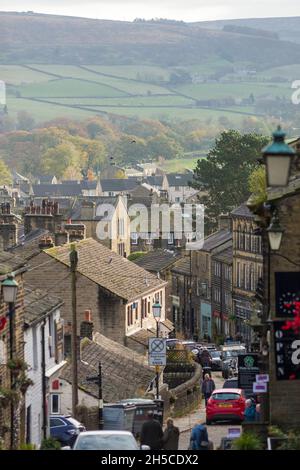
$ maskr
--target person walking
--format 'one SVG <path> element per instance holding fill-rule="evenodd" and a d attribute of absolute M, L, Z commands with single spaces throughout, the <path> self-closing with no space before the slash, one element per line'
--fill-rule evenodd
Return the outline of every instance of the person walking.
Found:
<path fill-rule="evenodd" d="M 149 411 L 147 417 L 148 419 L 143 424 L 141 431 L 140 440 L 140 444 L 149 446 L 151 450 L 159 450 L 162 448 L 163 438 L 163 432 L 162 427 L 159 421 L 155 420 L 153 411 Z"/>
<path fill-rule="evenodd" d="M 247 422 L 251 422 L 255 421 L 256 411 L 256 407 L 255 403 L 251 399 L 247 399 L 246 402 L 246 407 L 244 413 L 245 421 Z"/>
<path fill-rule="evenodd" d="M 175 426 L 173 421 L 170 417 L 167 421 L 167 426 L 164 432 L 163 437 L 163 449 L 166 450 L 178 450 L 179 438 L 179 428 Z"/>
<path fill-rule="evenodd" d="M 196 424 L 192 430 L 192 432 L 190 438 L 190 443 L 189 450 L 210 450 L 210 444 L 209 442 L 207 429 L 205 425 L 203 424 Z"/>
<path fill-rule="evenodd" d="M 205 399 L 205 407 L 207 404 L 207 402 L 210 397 L 212 393 L 215 389 L 215 384 L 213 380 L 210 376 L 209 374 L 205 374 L 204 379 L 202 385 L 202 392 L 203 396 Z"/>

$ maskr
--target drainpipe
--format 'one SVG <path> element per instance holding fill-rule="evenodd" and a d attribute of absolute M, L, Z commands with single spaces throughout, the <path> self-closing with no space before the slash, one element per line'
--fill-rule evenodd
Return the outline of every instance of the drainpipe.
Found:
<path fill-rule="evenodd" d="M 44 319 L 41 329 L 41 368 L 42 390 L 42 424 L 43 438 L 46 439 L 47 437 L 47 410 L 46 399 L 47 395 L 46 370 L 46 362 L 45 355 L 46 357 L 45 346 L 45 333 L 46 319 Z"/>

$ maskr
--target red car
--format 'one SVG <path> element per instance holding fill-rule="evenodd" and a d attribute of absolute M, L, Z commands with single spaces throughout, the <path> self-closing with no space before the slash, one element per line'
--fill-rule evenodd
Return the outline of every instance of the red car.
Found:
<path fill-rule="evenodd" d="M 244 393 L 242 389 L 234 388 L 230 388 L 226 389 L 216 389 L 212 394 L 207 403 L 206 410 L 206 424 L 210 424 L 214 421 L 232 420 L 241 422 L 244 418 L 245 402 L 245 398 Z"/>

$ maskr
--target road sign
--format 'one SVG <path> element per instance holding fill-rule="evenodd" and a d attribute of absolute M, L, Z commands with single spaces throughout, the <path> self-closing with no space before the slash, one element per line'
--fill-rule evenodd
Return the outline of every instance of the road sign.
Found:
<path fill-rule="evenodd" d="M 152 366 L 165 366 L 166 364 L 166 340 L 163 338 L 149 338 L 149 365 Z"/>
<path fill-rule="evenodd" d="M 256 383 L 264 383 L 269 382 L 269 374 L 260 374 L 256 375 Z"/>
<path fill-rule="evenodd" d="M 241 433 L 241 429 L 239 428 L 228 428 L 228 431 L 227 438 L 236 438 L 240 437 Z"/>
<path fill-rule="evenodd" d="M 267 384 L 266 382 L 262 383 L 253 382 L 253 393 L 267 393 Z"/>

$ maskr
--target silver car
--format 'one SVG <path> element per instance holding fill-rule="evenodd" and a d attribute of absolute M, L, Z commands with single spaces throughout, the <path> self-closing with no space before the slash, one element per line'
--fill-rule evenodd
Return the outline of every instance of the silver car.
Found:
<path fill-rule="evenodd" d="M 114 430 L 112 431 L 88 431 L 80 433 L 77 438 L 73 446 L 73 450 L 141 450 L 137 443 L 132 433 L 128 431 L 122 431 Z M 149 450 L 149 446 L 142 446 L 141 449 L 144 450 Z M 70 450 L 70 447 L 63 447 L 63 450 Z"/>

